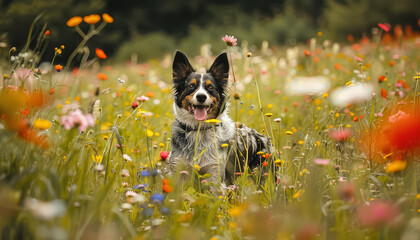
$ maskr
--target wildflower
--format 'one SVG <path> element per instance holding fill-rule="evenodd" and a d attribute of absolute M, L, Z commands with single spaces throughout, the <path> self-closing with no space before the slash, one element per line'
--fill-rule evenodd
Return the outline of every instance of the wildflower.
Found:
<path fill-rule="evenodd" d="M 240 206 L 236 206 L 232 208 L 227 210 L 228 214 L 233 217 L 237 217 L 241 215 L 243 209 L 244 208 Z"/>
<path fill-rule="evenodd" d="M 46 30 L 48 31 L 45 31 L 45 36 L 50 36 L 50 30 Z"/>
<path fill-rule="evenodd" d="M 223 40 L 227 45 L 228 46 L 236 46 L 237 44 L 237 39 L 232 36 L 224 35 L 226 36 L 222 38 L 222 42 Z"/>
<path fill-rule="evenodd" d="M 97 79 L 105 81 L 109 78 L 108 77 L 105 73 L 98 73 L 97 75 Z"/>
<path fill-rule="evenodd" d="M 283 163 L 284 165 L 284 161 L 280 159 L 278 159 L 274 161 L 275 165 L 278 167 L 280 167 Z"/>
<path fill-rule="evenodd" d="M 25 117 L 27 117 L 28 113 L 29 115 L 30 110 L 31 109 L 27 108 L 24 110 L 20 110 L 19 112 Z"/>
<path fill-rule="evenodd" d="M 362 62 L 363 60 L 363 59 L 357 56 L 356 56 L 353 58 L 357 61 Z"/>
<path fill-rule="evenodd" d="M 125 154 L 123 154 L 123 158 L 127 161 L 132 161 L 132 159 L 129 155 Z"/>
<path fill-rule="evenodd" d="M 131 106 L 134 110 L 135 109 L 139 106 L 139 103 L 137 102 L 132 102 Z"/>
<path fill-rule="evenodd" d="M 258 150 L 257 155 L 263 155 L 265 153 L 263 151 L 259 151 Z"/>
<path fill-rule="evenodd" d="M 106 59 L 107 57 L 105 53 L 102 49 L 96 48 L 95 51 L 96 56 L 101 59 Z"/>
<path fill-rule="evenodd" d="M 33 124 L 32 127 L 38 129 L 42 130 L 49 129 L 51 126 L 51 122 L 47 120 L 41 119 L 36 119 Z"/>
<path fill-rule="evenodd" d="M 293 135 L 293 132 L 291 131 L 286 131 L 285 134 L 289 135 Z"/>
<path fill-rule="evenodd" d="M 299 190 L 295 193 L 293 194 L 292 198 L 295 199 L 300 197 L 305 191 L 306 190 L 301 189 Z"/>
<path fill-rule="evenodd" d="M 367 84 L 356 83 L 354 86 L 347 86 L 339 88 L 335 90 L 331 93 L 331 99 L 334 105 L 341 107 L 345 107 L 349 104 L 354 104 L 364 102 L 369 100 L 372 96 L 373 88 L 371 85 Z"/>
<path fill-rule="evenodd" d="M 399 210 L 393 203 L 381 202 L 374 202 L 370 205 L 361 207 L 357 210 L 356 214 L 361 225 L 366 226 L 373 227 L 377 227 L 383 225 L 388 225 L 392 223 L 396 219 L 399 214 Z"/>
<path fill-rule="evenodd" d="M 55 89 L 51 88 L 50 87 L 49 94 L 52 95 L 55 93 Z"/>
<path fill-rule="evenodd" d="M 222 149 L 223 148 L 228 147 L 228 144 L 226 143 L 222 143 L 224 144 L 221 144 Z"/>
<path fill-rule="evenodd" d="M 269 164 L 267 163 L 269 162 L 265 161 L 261 164 L 265 167 Z"/>
<path fill-rule="evenodd" d="M 35 217 L 46 220 L 50 220 L 65 215 L 66 211 L 66 205 L 63 200 L 57 199 L 48 202 L 46 201 L 42 201 L 32 198 L 28 198 L 30 199 L 25 200 L 25 205 L 24 203 L 25 208 L 29 210 Z"/>
<path fill-rule="evenodd" d="M 388 90 L 384 89 L 379 90 L 381 91 L 381 97 L 383 98 L 387 98 L 387 91 Z"/>
<path fill-rule="evenodd" d="M 198 165 L 194 165 L 193 167 L 195 171 L 198 171 L 196 172 L 200 171 L 200 166 Z"/>
<path fill-rule="evenodd" d="M 148 186 L 146 185 L 148 184 L 139 184 L 135 186 L 134 185 L 133 189 L 143 189 Z"/>
<path fill-rule="evenodd" d="M 56 65 L 54 66 L 58 73 L 59 72 L 63 69 L 63 66 L 58 64 L 59 65 Z"/>
<path fill-rule="evenodd" d="M 267 159 L 272 156 L 272 154 L 266 153 L 261 156 L 266 159 Z"/>
<path fill-rule="evenodd" d="M 169 152 L 167 151 L 161 151 L 160 154 L 160 160 L 164 161 L 168 158 L 169 154 Z"/>
<path fill-rule="evenodd" d="M 122 169 L 120 174 L 121 174 L 122 177 L 129 177 L 130 176 L 129 171 L 128 169 Z"/>
<path fill-rule="evenodd" d="M 235 92 L 234 95 L 234 99 L 236 100 L 240 100 L 240 94 L 237 92 Z"/>
<path fill-rule="evenodd" d="M 222 122 L 220 120 L 216 119 L 209 119 L 204 121 L 207 123 L 216 124 Z"/>
<path fill-rule="evenodd" d="M 82 17 L 78 16 L 76 16 L 71 18 L 66 22 L 66 23 L 68 27 L 73 27 L 77 26 L 83 21 Z"/>
<path fill-rule="evenodd" d="M 151 173 L 150 172 L 146 170 L 142 170 L 140 173 L 141 176 L 143 177 L 147 177 L 151 176 Z"/>
<path fill-rule="evenodd" d="M 266 113 L 265 116 L 268 117 L 272 117 L 274 115 L 271 113 Z"/>
<path fill-rule="evenodd" d="M 148 138 L 153 137 L 154 134 L 153 131 L 152 131 L 149 129 L 147 129 L 146 132 L 147 137 L 150 137 Z"/>
<path fill-rule="evenodd" d="M 149 97 L 143 96 L 139 97 L 137 97 L 137 100 L 143 102 L 149 101 Z"/>
<path fill-rule="evenodd" d="M 390 30 L 391 26 L 389 23 L 384 23 L 386 24 L 380 23 L 377 24 L 378 26 L 379 27 L 386 32 L 388 32 Z"/>
<path fill-rule="evenodd" d="M 351 130 L 349 129 L 341 129 L 339 130 L 334 130 L 329 132 L 329 137 L 336 141 L 345 141 L 351 134 Z"/>
<path fill-rule="evenodd" d="M 127 191 L 126 193 L 126 197 L 134 197 L 138 195 L 139 194 L 135 192 L 130 190 L 131 191 Z"/>
<path fill-rule="evenodd" d="M 358 116 L 354 116 L 353 119 L 354 123 L 355 122 L 359 121 L 359 117 Z"/>
<path fill-rule="evenodd" d="M 182 170 L 184 171 L 180 171 L 179 174 L 182 175 L 188 175 L 189 174 L 188 171 Z"/>
<path fill-rule="evenodd" d="M 86 23 L 91 24 L 95 24 L 100 21 L 101 17 L 99 15 L 95 14 L 90 14 L 92 15 L 85 16 L 83 19 Z"/>
<path fill-rule="evenodd" d="M 127 182 L 122 182 L 122 186 L 124 187 L 128 187 L 129 185 L 129 183 Z"/>
<path fill-rule="evenodd" d="M 272 121 L 280 123 L 281 122 L 281 118 L 276 118 Z"/>
<path fill-rule="evenodd" d="M 291 80 L 288 85 L 289 89 L 289 92 L 293 95 L 312 95 L 310 96 L 321 94 L 327 92 L 330 87 L 330 83 L 329 79 L 323 76 L 315 76 L 313 77 L 297 77 Z"/>
<path fill-rule="evenodd" d="M 123 79 L 119 78 L 118 79 L 119 84 L 125 84 L 125 81 Z"/>
<path fill-rule="evenodd" d="M 344 201 L 349 202 L 354 202 L 356 201 L 355 194 L 355 188 L 353 184 L 349 182 L 342 182 L 337 186 L 337 190 L 339 198 Z"/>
<path fill-rule="evenodd" d="M 165 184 L 161 186 L 163 187 L 162 188 L 163 192 L 168 193 L 172 192 L 173 189 L 172 188 L 169 184 Z"/>
<path fill-rule="evenodd" d="M 387 81 L 387 78 L 383 75 L 382 75 L 378 77 L 378 81 L 381 82 Z"/>
<path fill-rule="evenodd" d="M 80 109 L 75 109 L 77 110 L 72 111 L 66 116 L 62 116 L 61 119 L 61 124 L 63 124 L 66 130 L 69 130 L 74 127 L 78 126 L 79 130 L 79 131 L 83 132 L 88 128 L 86 127 L 92 126 L 92 128 L 95 124 L 92 114 L 88 114 L 84 115 Z"/>
<path fill-rule="evenodd" d="M 166 196 L 157 193 L 153 195 L 150 198 L 151 202 L 155 204 L 157 204 L 163 202 L 163 201 L 165 197 Z"/>
<path fill-rule="evenodd" d="M 107 23 L 113 23 L 114 21 L 114 20 L 109 14 L 105 13 L 103 13 L 102 16 L 103 20 Z"/>
<path fill-rule="evenodd" d="M 318 165 L 329 165 L 330 161 L 329 159 L 322 159 L 316 158 L 318 159 L 314 159 L 314 163 Z"/>
<path fill-rule="evenodd" d="M 303 52 L 305 56 L 310 56 L 311 54 L 312 53 L 308 50 L 306 48 Z"/>
<path fill-rule="evenodd" d="M 403 160 L 395 160 L 386 166 L 385 172 L 388 173 L 393 173 L 401 171 L 405 169 L 407 165 L 407 161 Z"/>

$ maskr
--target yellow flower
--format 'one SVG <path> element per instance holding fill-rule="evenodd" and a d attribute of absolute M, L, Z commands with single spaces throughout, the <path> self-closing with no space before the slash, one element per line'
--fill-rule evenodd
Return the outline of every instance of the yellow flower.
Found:
<path fill-rule="evenodd" d="M 272 117 L 274 115 L 271 113 L 266 113 L 265 116 L 268 117 Z"/>
<path fill-rule="evenodd" d="M 200 171 L 200 166 L 199 165 L 195 165 L 193 166 L 194 170 L 199 171 Z"/>
<path fill-rule="evenodd" d="M 384 160 L 393 155 L 393 153 L 388 153 L 390 154 L 387 154 L 384 156 L 383 157 Z"/>
<path fill-rule="evenodd" d="M 154 134 L 153 131 L 152 131 L 148 129 L 147 128 L 146 135 L 147 133 L 147 137 L 153 137 Z"/>
<path fill-rule="evenodd" d="M 51 122 L 47 120 L 41 119 L 36 119 L 33 124 L 33 127 L 37 129 L 43 130 L 48 129 L 51 127 Z"/>
<path fill-rule="evenodd" d="M 93 161 L 97 163 L 101 163 L 102 159 L 103 159 L 102 155 L 92 155 L 92 157 Z"/>
<path fill-rule="evenodd" d="M 305 143 L 304 142 L 303 140 L 299 140 L 298 143 L 299 144 L 301 145 Z"/>
<path fill-rule="evenodd" d="M 217 119 L 209 119 L 204 122 L 208 123 L 215 124 L 217 123 L 220 123 L 221 121 Z"/>
<path fill-rule="evenodd" d="M 348 86 L 353 82 L 349 81 L 345 83 L 347 84 L 346 85 Z"/>
<path fill-rule="evenodd" d="M 83 19 L 86 23 L 91 24 L 95 24 L 100 21 L 101 17 L 99 15 L 95 14 L 90 14 L 92 15 L 85 16 Z"/>
<path fill-rule="evenodd" d="M 323 98 L 327 98 L 328 97 L 328 93 L 324 93 L 322 96 Z"/>
<path fill-rule="evenodd" d="M 265 153 L 263 151 L 259 151 L 258 153 L 257 151 L 257 155 L 263 155 Z"/>
<path fill-rule="evenodd" d="M 298 132 L 296 131 L 298 130 L 294 127 L 291 128 L 294 133 Z"/>
<path fill-rule="evenodd" d="M 159 143 L 159 147 L 164 147 L 165 146 L 164 143 L 160 142 L 162 143 Z"/>
<path fill-rule="evenodd" d="M 242 212 L 242 208 L 238 206 L 234 207 L 230 209 L 228 209 L 228 214 L 233 217 L 238 217 Z"/>
<path fill-rule="evenodd" d="M 420 199 L 420 193 L 416 195 L 416 199 Z"/>
<path fill-rule="evenodd" d="M 108 14 L 107 13 L 103 13 L 102 16 L 103 20 L 108 23 L 113 23 L 114 19 Z"/>
<path fill-rule="evenodd" d="M 284 161 L 280 159 L 278 159 L 274 161 L 275 165 L 279 167 L 283 164 L 284 164 Z"/>
<path fill-rule="evenodd" d="M 293 135 L 293 132 L 291 131 L 286 131 L 285 133 L 288 135 Z"/>
<path fill-rule="evenodd" d="M 222 144 L 221 145 L 222 148 L 228 147 L 228 144 L 226 143 Z"/>
<path fill-rule="evenodd" d="M 293 198 L 296 199 L 297 198 L 305 192 L 305 190 L 301 189 L 299 190 L 295 193 L 293 194 Z"/>
<path fill-rule="evenodd" d="M 66 23 L 67 26 L 69 27 L 73 27 L 77 26 L 83 21 L 82 17 L 78 16 L 77 16 L 70 18 Z"/>
<path fill-rule="evenodd" d="M 385 172 L 388 173 L 393 173 L 401 171 L 405 169 L 407 165 L 407 161 L 401 160 L 395 160 L 397 161 L 393 161 L 388 165 L 386 167 Z"/>

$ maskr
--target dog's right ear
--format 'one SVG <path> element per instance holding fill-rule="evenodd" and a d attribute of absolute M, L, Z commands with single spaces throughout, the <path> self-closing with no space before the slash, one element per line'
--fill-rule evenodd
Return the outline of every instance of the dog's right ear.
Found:
<path fill-rule="evenodd" d="M 188 59 L 185 54 L 180 51 L 177 51 L 175 55 L 174 61 L 173 64 L 173 81 L 175 82 L 178 80 L 182 80 L 186 78 L 189 74 L 195 71 L 192 67 L 188 60 Z"/>

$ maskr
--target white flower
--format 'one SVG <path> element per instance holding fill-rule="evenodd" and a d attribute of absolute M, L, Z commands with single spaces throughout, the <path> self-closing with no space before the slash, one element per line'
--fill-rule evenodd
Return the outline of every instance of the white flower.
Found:
<path fill-rule="evenodd" d="M 333 91 L 330 96 L 331 96 L 331 100 L 333 104 L 340 107 L 344 107 L 348 105 L 349 104 L 354 104 L 363 102 L 367 101 L 372 98 L 373 87 L 369 84 L 367 84 L 355 83 L 354 86 L 347 86 L 339 88 Z"/>
<path fill-rule="evenodd" d="M 118 77 L 118 82 L 121 84 L 125 84 L 125 81 L 123 79 L 119 78 Z"/>
<path fill-rule="evenodd" d="M 125 154 L 123 154 L 123 158 L 128 161 L 132 161 L 132 159 L 129 155 Z"/>
<path fill-rule="evenodd" d="M 25 202 L 25 207 L 33 213 L 36 217 L 47 220 L 62 216 L 66 213 L 66 207 L 63 201 L 59 199 L 56 199 L 49 202 L 45 201 L 41 201 L 33 198 L 31 199 L 27 199 Z"/>
<path fill-rule="evenodd" d="M 129 177 L 130 175 L 128 169 L 122 169 L 121 172 L 121 176 L 124 177 Z"/>
<path fill-rule="evenodd" d="M 126 197 L 135 197 L 139 194 L 135 192 L 130 190 L 131 191 L 127 191 L 126 193 Z"/>
<path fill-rule="evenodd" d="M 329 79 L 323 76 L 316 76 L 314 77 L 297 77 L 293 79 L 289 82 L 287 91 L 285 92 L 289 92 L 294 95 L 318 95 L 327 92 L 327 91 L 330 87 L 330 83 Z"/>

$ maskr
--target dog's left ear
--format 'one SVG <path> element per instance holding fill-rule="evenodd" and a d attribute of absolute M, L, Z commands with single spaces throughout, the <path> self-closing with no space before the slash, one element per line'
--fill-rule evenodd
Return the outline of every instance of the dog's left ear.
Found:
<path fill-rule="evenodd" d="M 222 53 L 217 57 L 212 65 L 208 71 L 208 73 L 212 74 L 214 78 L 218 81 L 219 81 L 224 85 L 226 85 L 228 81 L 229 73 L 229 65 L 228 58 L 226 53 Z"/>

